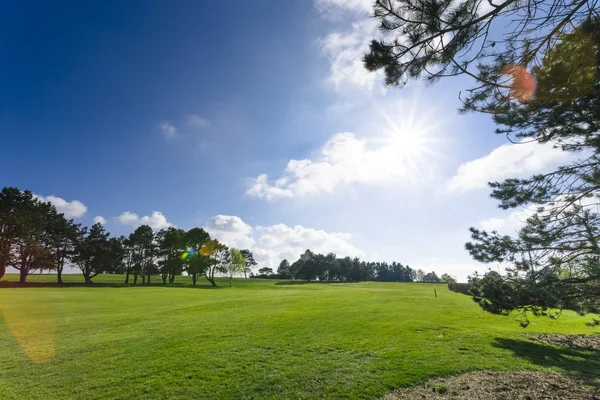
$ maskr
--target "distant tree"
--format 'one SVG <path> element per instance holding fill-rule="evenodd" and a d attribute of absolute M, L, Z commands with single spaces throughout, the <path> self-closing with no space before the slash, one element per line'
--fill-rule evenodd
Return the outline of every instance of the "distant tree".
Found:
<path fill-rule="evenodd" d="M 440 282 L 440 278 L 434 273 L 436 272 L 431 272 L 424 275 L 423 280 L 425 282 Z"/>
<path fill-rule="evenodd" d="M 250 250 L 246 249 L 242 250 L 241 251 L 241 252 L 245 259 L 246 264 L 246 268 L 244 272 L 245 279 L 246 277 L 247 279 L 247 273 L 252 271 L 252 267 L 256 266 L 258 264 L 257 263 L 254 259 L 253 254 Z"/>
<path fill-rule="evenodd" d="M 447 273 L 443 273 L 440 278 L 442 282 L 452 283 L 456 282 L 456 279 L 448 274 Z"/>
<path fill-rule="evenodd" d="M 201 255 L 211 258 L 211 262 L 207 267 L 205 271 L 205 278 L 210 282 L 212 286 L 217 286 L 215 279 L 215 272 L 224 272 L 229 261 L 229 254 L 228 247 L 215 239 L 213 239 L 206 242 L 203 246 L 200 252 Z"/>
<path fill-rule="evenodd" d="M 210 239 L 210 235 L 203 228 L 193 228 L 186 233 L 186 248 L 187 253 L 185 259 L 185 267 L 187 272 L 192 278 L 193 285 L 196 286 L 198 277 L 205 273 L 205 272 L 210 266 L 215 261 L 208 256 L 200 254 L 203 247 Z"/>
<path fill-rule="evenodd" d="M 232 279 L 235 274 L 242 273 L 246 272 L 246 260 L 243 254 L 238 249 L 230 248 L 229 251 L 229 257 L 228 262 L 226 267 L 227 273 L 229 280 L 229 286 L 232 287 Z"/>
<path fill-rule="evenodd" d="M 417 278 L 413 280 L 417 281 L 423 281 L 425 276 L 425 272 L 423 270 L 419 269 L 417 271 L 416 269 L 415 278 Z"/>
<path fill-rule="evenodd" d="M 75 224 L 72 220 L 68 220 L 61 214 L 56 213 L 51 221 L 48 231 L 48 245 L 52 258 L 55 269 L 57 273 L 57 283 L 63 283 L 62 276 L 65 264 L 72 258 L 76 240 L 78 239 L 81 226 L 80 224 Z"/>
<path fill-rule="evenodd" d="M 109 235 L 101 224 L 97 223 L 88 229 L 86 228 L 81 229 L 79 236 L 75 243 L 72 261 L 82 272 L 86 284 L 92 284 L 92 278 L 99 274 L 106 272 L 109 268 L 114 254 L 111 250 L 111 244 L 109 241 Z"/>
<path fill-rule="evenodd" d="M 30 193 L 25 193 L 24 201 L 18 209 L 14 210 L 19 225 L 18 234 L 14 239 L 12 250 L 12 266 L 20 271 L 20 282 L 24 283 L 28 275 L 35 270 L 52 269 L 56 268 L 50 245 L 51 233 L 51 227 L 55 224 L 58 219 L 63 218 L 62 214 L 57 213 L 55 208 L 52 204 L 40 202 L 38 199 L 32 197 Z"/>
<path fill-rule="evenodd" d="M 291 277 L 290 269 L 290 265 L 287 259 L 285 259 L 281 261 L 277 270 L 277 275 L 282 279 L 290 279 Z"/>
<path fill-rule="evenodd" d="M 130 234 L 126 243 L 127 248 L 132 251 L 132 258 L 130 261 L 130 265 L 134 274 L 134 284 L 137 284 L 138 277 L 142 278 L 142 283 L 145 283 L 146 271 L 151 264 L 153 264 L 157 249 L 155 241 L 155 235 L 151 227 L 147 225 L 140 225 L 134 232 Z"/>
<path fill-rule="evenodd" d="M 170 284 L 174 283 L 176 276 L 182 273 L 184 266 L 184 259 L 181 257 L 186 250 L 186 232 L 180 229 L 172 227 L 160 230 L 157 234 L 157 254 L 161 259 L 159 263 L 163 283 L 166 283 L 167 276 Z"/>
<path fill-rule="evenodd" d="M 272 268 L 268 267 L 263 267 L 258 270 L 259 274 L 264 275 L 272 275 L 274 272 Z"/>

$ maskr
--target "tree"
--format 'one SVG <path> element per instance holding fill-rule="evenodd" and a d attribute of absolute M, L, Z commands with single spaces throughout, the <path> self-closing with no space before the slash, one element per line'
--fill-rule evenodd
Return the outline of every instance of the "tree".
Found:
<path fill-rule="evenodd" d="M 419 269 L 418 269 L 415 274 L 416 278 L 415 281 L 423 281 L 425 276 L 425 272 L 423 270 Z"/>
<path fill-rule="evenodd" d="M 142 277 L 142 283 L 145 283 L 145 277 L 150 275 L 148 270 L 153 263 L 157 254 L 157 247 L 154 233 L 151 227 L 147 225 L 140 225 L 135 231 L 130 234 L 126 243 L 126 251 L 132 254 L 124 253 L 132 258 L 126 260 L 126 268 L 134 273 L 134 284 L 137 283 L 138 277 Z M 126 273 L 126 283 L 128 283 L 129 273 Z"/>
<path fill-rule="evenodd" d="M 81 225 L 73 223 L 73 220 L 68 220 L 61 214 L 56 214 L 50 223 L 48 235 L 48 244 L 56 271 L 57 271 L 57 283 L 63 283 L 62 274 L 65 264 L 73 255 L 75 243 L 80 235 Z"/>
<path fill-rule="evenodd" d="M 262 267 L 264 268 L 260 268 L 258 271 L 260 275 L 272 275 L 274 272 L 272 268 L 268 267 Z"/>
<path fill-rule="evenodd" d="M 228 262 L 226 268 L 229 279 L 230 288 L 232 285 L 232 279 L 235 274 L 240 273 L 244 273 L 246 270 L 246 260 L 243 254 L 238 249 L 231 248 L 229 251 L 229 257 Z"/>
<path fill-rule="evenodd" d="M 86 284 L 92 284 L 92 278 L 99 274 L 110 270 L 111 263 L 115 261 L 117 255 L 112 251 L 116 248 L 116 244 L 109 241 L 109 235 L 100 223 L 96 223 L 89 229 L 83 228 L 80 232 L 79 236 L 75 242 L 72 260 L 75 265 L 77 265 L 82 272 Z"/>
<path fill-rule="evenodd" d="M 186 270 L 191 277 L 192 275 L 192 282 L 194 286 L 196 286 L 198 277 L 203 274 L 211 265 L 214 261 L 208 256 L 200 254 L 203 247 L 210 239 L 210 235 L 203 228 L 193 228 L 186 233 L 186 242 L 187 250 L 184 256 L 186 266 Z"/>
<path fill-rule="evenodd" d="M 277 270 L 277 275 L 282 279 L 290 279 L 291 277 L 290 269 L 290 265 L 287 259 L 285 259 L 281 261 Z"/>
<path fill-rule="evenodd" d="M 455 283 L 456 281 L 456 279 L 448 274 L 446 273 L 445 273 L 441 275 L 440 279 L 442 282 L 451 283 Z"/>
<path fill-rule="evenodd" d="M 426 0 L 375 0 L 374 15 L 379 22 L 384 38 L 371 41 L 369 52 L 364 57 L 364 65 L 369 71 L 384 70 L 387 84 L 402 86 L 411 79 L 423 78 L 428 82 L 434 82 L 444 77 L 460 75 L 466 75 L 476 80 L 476 86 L 468 91 L 468 98 L 464 100 L 464 109 L 479 109 L 489 98 L 507 102 L 506 92 L 511 89 L 506 67 L 512 65 L 528 68 L 539 63 L 541 56 L 557 45 L 562 36 L 591 18 L 595 13 L 595 3 L 587 0 L 568 2 L 543 2 L 508 0 L 497 2 L 473 0 L 464 1 L 452 0 L 437 2 Z M 511 20 L 514 30 L 508 33 L 505 28 L 507 18 Z"/>
<path fill-rule="evenodd" d="M 552 308 L 571 309 L 583 313 L 600 313 L 600 270 L 597 266 L 600 250 L 597 243 L 600 217 L 596 210 L 600 185 L 599 133 L 600 127 L 600 50 L 600 29 L 595 4 L 587 1 L 561 2 L 519 2 L 510 0 L 500 3 L 490 3 L 490 11 L 476 14 L 468 10 L 478 4 L 466 1 L 463 5 L 440 3 L 435 7 L 425 7 L 426 1 L 380 0 L 374 8 L 384 30 L 396 37 L 373 41 L 370 52 L 365 57 L 365 66 L 372 70 L 385 69 L 387 84 L 403 84 L 406 80 L 423 76 L 432 81 L 449 74 L 466 74 L 476 79 L 477 85 L 464 100 L 463 110 L 476 110 L 491 114 L 499 127 L 496 132 L 518 143 L 529 141 L 549 143 L 562 150 L 574 154 L 573 161 L 552 171 L 523 179 L 512 179 L 491 183 L 492 195 L 503 209 L 520 207 L 528 208 L 528 217 L 520 231 L 514 237 L 471 228 L 472 241 L 465 245 L 474 259 L 483 262 L 500 262 L 508 266 L 505 277 L 494 272 L 473 278 L 474 299 L 487 311 L 502 313 L 518 310 L 526 312 L 549 315 Z M 514 71 L 526 69 L 531 71 L 530 82 L 537 82 L 537 94 L 524 99 L 515 92 L 519 79 Z M 489 27 L 509 12 L 519 27 L 512 33 L 497 31 L 504 37 L 492 38 Z M 543 18 L 536 17 L 536 13 L 544 14 Z"/>
<path fill-rule="evenodd" d="M 161 272 L 161 276 L 164 284 L 168 276 L 170 284 L 174 283 L 175 277 L 176 275 L 180 275 L 183 270 L 184 262 L 182 255 L 186 250 L 186 232 L 180 229 L 169 227 L 169 228 L 160 230 L 157 234 L 157 252 L 161 259 L 159 263 Z"/>
<path fill-rule="evenodd" d="M 14 253 L 14 246 L 17 239 L 24 234 L 23 229 L 24 227 L 22 222 L 26 215 L 26 209 L 32 207 L 36 200 L 30 191 L 22 191 L 13 187 L 4 187 L 0 193 L 0 280 L 5 273 L 7 266 L 11 264 Z"/>
<path fill-rule="evenodd" d="M 253 255 L 251 251 L 247 249 L 243 249 L 245 250 L 241 250 L 246 262 L 246 269 L 244 273 L 245 278 L 247 278 L 247 273 L 252 271 L 252 267 L 256 266 L 258 264 L 257 263 L 254 259 Z"/>
<path fill-rule="evenodd" d="M 57 214 L 55 207 L 49 203 L 44 203 L 35 198 L 29 193 L 25 193 L 26 199 L 15 212 L 16 217 L 19 225 L 18 233 L 14 239 L 11 251 L 12 266 L 20 271 L 20 282 L 25 283 L 27 276 L 32 272 L 36 270 L 47 269 L 55 269 L 55 263 L 49 246 L 50 238 L 50 229 L 53 223 L 64 216 Z"/>
<path fill-rule="evenodd" d="M 205 271 L 205 278 L 210 282 L 212 286 L 217 286 L 215 279 L 215 272 L 219 271 L 224 271 L 228 262 L 229 254 L 227 246 L 221 243 L 217 239 L 213 239 L 206 242 L 202 247 L 200 253 L 203 256 L 209 257 L 211 260 Z"/>

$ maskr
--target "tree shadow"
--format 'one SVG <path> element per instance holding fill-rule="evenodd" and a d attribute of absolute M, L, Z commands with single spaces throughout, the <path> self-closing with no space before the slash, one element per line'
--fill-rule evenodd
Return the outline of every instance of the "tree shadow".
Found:
<path fill-rule="evenodd" d="M 316 284 L 343 284 L 352 283 L 356 283 L 358 282 L 342 281 L 320 281 L 292 280 L 287 280 L 285 281 L 280 281 L 275 284 L 276 285 L 295 285 Z"/>
<path fill-rule="evenodd" d="M 600 352 L 566 347 L 553 346 L 529 340 L 521 340 L 502 338 L 496 338 L 491 345 L 497 348 L 510 350 L 518 357 L 523 358 L 536 365 L 549 368 L 550 367 L 559 369 L 563 372 L 580 379 L 585 382 L 596 386 L 600 386 Z"/>
<path fill-rule="evenodd" d="M 23 283 L 8 281 L 4 282 L 0 282 L 0 289 L 19 288 L 135 288 L 154 287 L 177 288 L 204 289 L 221 289 L 221 286 L 214 286 L 207 284 L 198 285 L 194 286 L 188 283 L 174 283 L 170 284 L 156 283 L 146 283 L 130 284 L 120 283 L 109 283 L 105 282 L 86 284 L 87 283 L 71 282 L 60 283 L 52 282 L 29 282 Z"/>

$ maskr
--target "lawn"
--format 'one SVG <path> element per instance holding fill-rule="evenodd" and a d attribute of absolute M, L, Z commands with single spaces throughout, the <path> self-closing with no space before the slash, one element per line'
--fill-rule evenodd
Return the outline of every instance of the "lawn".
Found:
<path fill-rule="evenodd" d="M 591 380 L 598 379 L 600 357 L 598 353 L 550 346 L 522 338 L 523 333 L 553 332 L 568 333 L 599 333 L 599 329 L 586 327 L 582 318 L 566 312 L 559 320 L 535 319 L 525 331 L 512 319 L 483 313 L 468 296 L 448 291 L 445 285 L 385 283 L 276 285 L 276 281 L 236 279 L 233 288 L 184 287 L 119 287 L 23 288 L 0 289 L 0 399 L 122 399 L 277 398 L 281 399 L 376 398 L 395 388 L 419 383 L 432 377 L 482 369 L 504 370 L 523 369 L 554 370 Z M 121 276 L 97 276 L 95 282 L 122 282 Z M 33 276 L 30 281 L 55 279 L 47 276 Z M 66 276 L 71 280 L 79 280 L 78 276 Z"/>

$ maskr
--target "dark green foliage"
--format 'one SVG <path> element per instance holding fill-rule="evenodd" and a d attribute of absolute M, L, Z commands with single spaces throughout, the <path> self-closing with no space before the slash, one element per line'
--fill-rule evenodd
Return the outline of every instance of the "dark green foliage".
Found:
<path fill-rule="evenodd" d="M 375 0 L 374 16 L 379 22 L 383 38 L 372 40 L 369 51 L 364 57 L 364 65 L 369 71 L 384 70 L 387 85 L 403 85 L 412 79 L 423 79 L 430 84 L 446 76 L 466 75 L 476 79 L 476 86 L 468 91 L 468 96 L 464 102 L 465 109 L 481 109 L 489 99 L 505 98 L 506 90 L 509 86 L 508 77 L 502 74 L 502 68 L 511 63 L 529 68 L 537 64 L 542 56 L 555 46 L 563 34 L 570 32 L 573 26 L 579 26 L 594 15 L 594 3 L 587 0 L 568 2 L 542 2 L 509 0 L 497 2 L 472 0 Z M 507 20 L 513 21 L 507 28 Z"/>
<path fill-rule="evenodd" d="M 253 255 L 251 251 L 247 249 L 243 249 L 245 250 L 241 250 L 241 252 L 245 259 L 246 265 L 246 267 L 244 273 L 245 277 L 247 277 L 247 273 L 252 271 L 252 268 L 257 265 L 257 263 L 254 259 Z"/>
<path fill-rule="evenodd" d="M 263 267 L 258 270 L 258 273 L 262 275 L 272 275 L 274 272 L 272 268 L 268 267 Z"/>
<path fill-rule="evenodd" d="M 182 255 L 186 250 L 186 232 L 180 229 L 169 227 L 169 228 L 161 230 L 156 234 L 157 246 L 157 256 L 161 259 L 158 263 L 163 283 L 166 283 L 167 277 L 170 284 L 174 283 L 176 275 L 181 275 L 184 268 L 184 260 L 182 259 Z"/>
<path fill-rule="evenodd" d="M 536 314 L 547 314 L 554 308 L 597 313 L 600 308 L 600 299 L 598 295 L 600 251 L 600 216 L 597 211 L 600 189 L 600 30 L 595 3 L 587 1 L 559 2 L 506 1 L 490 3 L 485 14 L 477 11 L 474 2 L 416 0 L 377 0 L 373 11 L 387 35 L 384 40 L 374 40 L 364 59 L 367 69 L 385 71 L 387 84 L 400 85 L 413 78 L 425 78 L 430 83 L 444 76 L 465 74 L 477 79 L 476 87 L 468 91 L 462 110 L 476 110 L 491 114 L 499 127 L 496 131 L 516 142 L 531 141 L 550 143 L 561 150 L 573 153 L 575 161 L 544 174 L 492 183 L 492 197 L 498 200 L 501 208 L 529 207 L 529 217 L 516 236 L 508 236 L 471 228 L 472 241 L 465 246 L 475 259 L 482 262 L 501 262 L 508 266 L 506 277 L 491 271 L 483 277 L 476 276 L 474 288 L 475 298 L 485 310 L 505 314 L 512 310 L 531 311 Z M 513 97 L 511 77 L 503 74 L 503 69 L 512 64 L 527 68 L 537 83 L 537 91 L 534 97 L 520 103 Z M 506 25 L 507 16 L 513 21 L 512 32 L 490 27 Z"/>
<path fill-rule="evenodd" d="M 277 270 L 277 275 L 282 279 L 289 279 L 291 278 L 290 265 L 287 259 L 285 259 L 281 261 Z"/>
<path fill-rule="evenodd" d="M 124 257 L 124 251 L 118 239 L 113 238 L 109 238 L 109 235 L 101 224 L 97 223 L 89 229 L 85 228 L 82 229 L 75 243 L 72 261 L 82 272 L 85 282 L 88 284 L 92 283 L 92 278 L 101 273 L 112 272 L 116 265 L 121 263 Z"/>
<path fill-rule="evenodd" d="M 413 271 L 410 267 L 394 262 L 391 264 L 384 262 L 368 262 L 362 261 L 358 258 L 344 257 L 346 258 L 337 258 L 335 254 L 329 253 L 328 255 L 316 254 L 309 250 L 306 250 L 297 261 L 290 266 L 287 260 L 283 260 L 280 265 L 277 276 L 278 278 L 285 279 L 290 276 L 296 279 L 301 279 L 309 281 L 318 279 L 319 281 L 340 282 L 376 281 L 397 282 L 413 282 Z"/>

